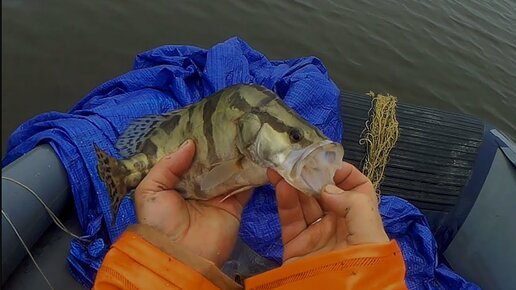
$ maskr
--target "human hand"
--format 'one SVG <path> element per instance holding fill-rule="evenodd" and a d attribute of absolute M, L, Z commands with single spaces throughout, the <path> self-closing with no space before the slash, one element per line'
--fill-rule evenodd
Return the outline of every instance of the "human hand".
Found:
<path fill-rule="evenodd" d="M 187 140 L 176 152 L 162 158 L 150 171 L 135 190 L 135 206 L 139 223 L 149 225 L 168 236 L 170 241 L 182 245 L 197 254 L 213 262 L 219 267 L 229 258 L 235 244 L 239 227 L 243 207 L 250 197 L 251 191 L 241 193 L 230 197 L 221 203 L 222 196 L 206 201 L 186 200 L 174 189 L 181 177 L 190 168 L 195 152 L 195 143 Z"/>
<path fill-rule="evenodd" d="M 389 239 L 384 229 L 379 212 L 376 194 L 369 179 L 351 164 L 343 162 L 341 168 L 336 173 L 334 179 L 336 185 L 327 185 L 319 198 L 309 197 L 292 187 L 277 173 L 271 169 L 267 170 L 269 179 L 276 189 L 276 194 L 284 248 L 283 263 L 290 263 L 299 259 L 349 247 L 355 245 L 374 243 L 388 243 Z"/>

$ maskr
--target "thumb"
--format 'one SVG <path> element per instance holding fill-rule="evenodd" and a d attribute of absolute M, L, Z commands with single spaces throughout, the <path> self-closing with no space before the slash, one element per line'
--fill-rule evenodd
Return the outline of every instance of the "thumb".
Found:
<path fill-rule="evenodd" d="M 154 191 L 159 191 L 173 189 L 179 181 L 181 176 L 190 168 L 195 152 L 195 145 L 193 141 L 187 139 L 176 152 L 164 157 L 153 167 L 142 181 L 139 186 L 143 192 Z"/>
<path fill-rule="evenodd" d="M 351 203 L 350 199 L 353 193 L 351 192 L 346 192 L 338 187 L 334 185 L 327 185 L 323 190 L 321 196 L 321 205 L 324 211 L 330 211 L 335 213 L 339 216 L 344 216 L 348 213 L 350 209 Z"/>
<path fill-rule="evenodd" d="M 345 191 L 333 185 L 326 186 L 321 195 L 322 199 L 322 206 L 325 210 L 334 212 L 339 217 L 345 219 L 345 229 L 348 234 L 346 239 L 352 245 L 356 245 L 370 243 L 385 243 L 389 242 L 389 238 L 384 229 L 382 219 L 380 215 L 377 203 L 369 194 L 363 192 L 349 191 Z"/>

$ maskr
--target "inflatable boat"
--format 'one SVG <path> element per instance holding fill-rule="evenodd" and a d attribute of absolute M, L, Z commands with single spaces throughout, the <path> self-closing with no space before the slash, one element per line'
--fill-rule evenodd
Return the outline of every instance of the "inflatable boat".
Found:
<path fill-rule="evenodd" d="M 476 117 L 406 104 L 398 104 L 396 113 L 399 124 L 399 139 L 391 153 L 381 188 L 382 195 L 396 195 L 410 202 L 423 212 L 437 241 L 439 258 L 461 276 L 485 289 L 513 289 L 516 284 L 516 248 L 514 244 L 516 233 L 516 145 L 500 131 Z M 38 196 L 59 218 L 67 228 L 76 233 L 81 232 L 75 214 L 65 169 L 51 147 L 44 143 L 2 169 L 2 210 L 9 213 L 9 220 L 2 216 L 2 289 L 46 289 L 48 284 L 33 263 L 19 237 L 24 241 L 53 287 L 57 289 L 83 289 L 69 274 L 67 262 L 71 237 L 54 224 L 42 204 L 28 189 L 36 191 Z M 341 116 L 345 127 L 343 145 L 346 151 L 345 160 L 359 166 L 366 151 L 359 141 L 371 104 L 371 98 L 363 94 L 344 92 L 341 96 Z M 256 264 L 252 251 L 242 243 L 238 243 L 235 252 L 237 256 L 244 252 L 248 260 Z M 16 225 L 17 233 L 11 228 L 11 223 Z"/>

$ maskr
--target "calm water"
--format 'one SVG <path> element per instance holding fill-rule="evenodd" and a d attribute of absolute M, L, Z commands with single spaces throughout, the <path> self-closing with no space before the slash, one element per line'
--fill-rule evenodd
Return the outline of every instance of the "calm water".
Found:
<path fill-rule="evenodd" d="M 490 122 L 514 138 L 516 134 L 516 4 L 514 0 L 444 0 L 428 1 L 424 0 L 294 1 L 239 1 L 235 0 L 213 1 L 112 1 L 2 0 L 2 156 L 9 135 L 21 122 L 37 114 L 51 110 L 65 111 L 91 90 L 103 82 L 129 70 L 137 53 L 165 44 L 191 44 L 207 48 L 232 36 L 239 36 L 273 60 L 313 55 L 319 57 L 329 69 L 331 78 L 343 89 L 363 92 L 371 90 L 388 92 L 399 97 L 400 101 L 453 111 L 473 114 Z"/>

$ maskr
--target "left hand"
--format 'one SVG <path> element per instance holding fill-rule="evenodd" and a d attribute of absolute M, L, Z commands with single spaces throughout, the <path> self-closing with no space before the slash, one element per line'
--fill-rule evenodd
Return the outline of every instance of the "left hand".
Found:
<path fill-rule="evenodd" d="M 229 257 L 235 244 L 239 228 L 242 211 L 250 197 L 251 191 L 241 193 L 230 197 L 221 203 L 222 196 L 207 201 L 191 200 L 186 200 L 174 189 L 181 177 L 190 167 L 195 153 L 195 143 L 187 140 L 176 152 L 162 158 L 150 171 L 135 190 L 135 200 L 136 212 L 139 223 L 150 225 L 170 238 L 170 241 L 182 245 L 197 254 L 211 261 L 220 268 Z"/>

